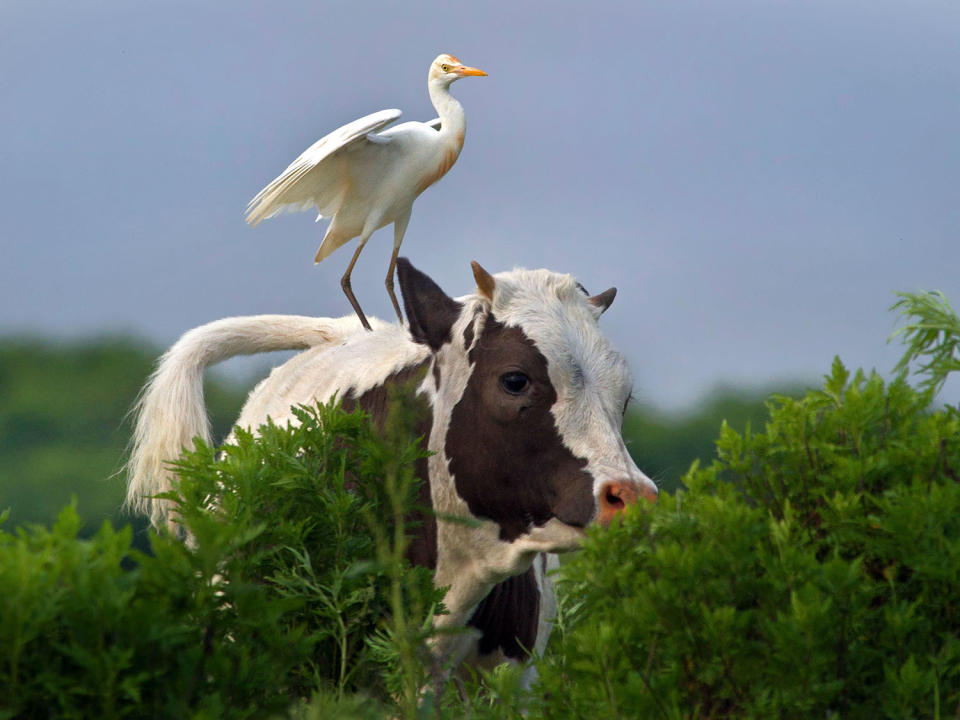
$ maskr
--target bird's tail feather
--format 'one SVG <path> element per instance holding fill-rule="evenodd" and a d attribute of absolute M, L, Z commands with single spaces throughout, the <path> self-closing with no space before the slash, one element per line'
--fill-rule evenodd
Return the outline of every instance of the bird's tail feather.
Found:
<path fill-rule="evenodd" d="M 357 235 L 343 232 L 338 228 L 336 218 L 328 228 L 323 240 L 316 253 L 315 258 L 315 263 L 319 263 Z"/>

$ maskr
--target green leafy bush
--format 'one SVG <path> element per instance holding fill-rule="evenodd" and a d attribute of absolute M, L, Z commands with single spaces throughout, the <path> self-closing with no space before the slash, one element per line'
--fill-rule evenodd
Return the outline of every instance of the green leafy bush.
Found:
<path fill-rule="evenodd" d="M 298 410 L 299 427 L 265 426 L 257 437 L 241 432 L 222 460 L 206 445 L 186 454 L 177 465 L 182 478 L 179 490 L 168 495 L 190 537 L 188 544 L 166 535 L 153 537 L 151 557 L 130 549 L 130 529 L 116 532 L 106 524 L 91 540 L 78 540 L 79 521 L 73 508 L 66 508 L 51 531 L 37 526 L 0 535 L 0 717 L 248 717 L 284 711 L 293 703 L 314 693 L 362 693 L 376 701 L 413 705 L 424 673 L 390 671 L 414 666 L 426 621 L 441 599 L 426 570 L 406 565 L 403 517 L 410 511 L 414 497 L 413 462 L 423 454 L 417 443 L 399 433 L 376 434 L 363 414 L 349 415 L 334 407 Z"/>
<path fill-rule="evenodd" d="M 717 444 L 718 458 L 707 468 L 693 467 L 683 480 L 688 490 L 662 497 L 655 508 L 632 508 L 620 526 L 592 532 L 585 546 L 560 572 L 565 607 L 554 653 L 541 664 L 543 717 L 788 718 L 904 718 L 956 716 L 960 701 L 960 415 L 951 408 L 930 413 L 931 392 L 956 365 L 956 338 L 945 321 L 936 332 L 922 335 L 933 295 L 905 296 L 900 308 L 917 319 L 907 327 L 909 357 L 934 357 L 921 391 L 910 388 L 903 375 L 887 384 L 876 374 L 849 373 L 837 359 L 822 388 L 800 399 L 772 398 L 765 431 L 738 433 L 724 425 Z"/>

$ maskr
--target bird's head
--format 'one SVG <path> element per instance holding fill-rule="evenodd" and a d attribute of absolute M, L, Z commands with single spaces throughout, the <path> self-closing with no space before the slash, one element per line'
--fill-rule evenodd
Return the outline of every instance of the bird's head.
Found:
<path fill-rule="evenodd" d="M 444 53 L 438 56 L 431 65 L 429 73 L 429 79 L 431 82 L 435 81 L 448 85 L 457 80 L 463 77 L 472 76 L 486 76 L 487 73 L 477 68 L 466 66 L 457 58 L 449 54 Z"/>

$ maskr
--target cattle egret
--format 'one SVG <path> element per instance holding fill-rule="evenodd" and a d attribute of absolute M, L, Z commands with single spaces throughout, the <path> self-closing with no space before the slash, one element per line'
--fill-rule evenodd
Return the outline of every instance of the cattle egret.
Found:
<path fill-rule="evenodd" d="M 318 218 L 332 218 L 314 261 L 319 262 L 353 238 L 359 236 L 359 243 L 341 281 L 343 290 L 365 328 L 370 331 L 370 326 L 352 291 L 350 277 L 358 256 L 373 232 L 389 224 L 394 223 L 394 244 L 385 283 L 396 314 L 402 324 L 402 315 L 394 290 L 394 273 L 399 250 L 409 221 L 414 200 L 427 188 L 439 180 L 455 163 L 463 146 L 466 124 L 463 107 L 449 92 L 450 84 L 462 77 L 487 75 L 484 71 L 464 65 L 453 55 L 441 54 L 431 64 L 428 75 L 428 93 L 439 117 L 427 123 L 409 122 L 385 129 L 403 114 L 397 109 L 382 110 L 349 123 L 316 142 L 288 166 L 286 170 L 253 198 L 247 208 L 246 221 L 254 225 L 280 212 L 318 208 Z"/>

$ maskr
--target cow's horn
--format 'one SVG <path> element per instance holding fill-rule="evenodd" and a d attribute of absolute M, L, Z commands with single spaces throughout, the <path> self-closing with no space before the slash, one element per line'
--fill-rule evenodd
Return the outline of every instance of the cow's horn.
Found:
<path fill-rule="evenodd" d="M 480 264 L 475 261 L 471 261 L 471 265 L 479 293 L 492 302 L 495 285 L 495 280 Z"/>
<path fill-rule="evenodd" d="M 601 313 L 607 310 L 612 303 L 617 293 L 616 287 L 612 287 L 607 290 L 599 294 L 590 297 L 589 302 L 596 307 L 600 308 Z"/>

